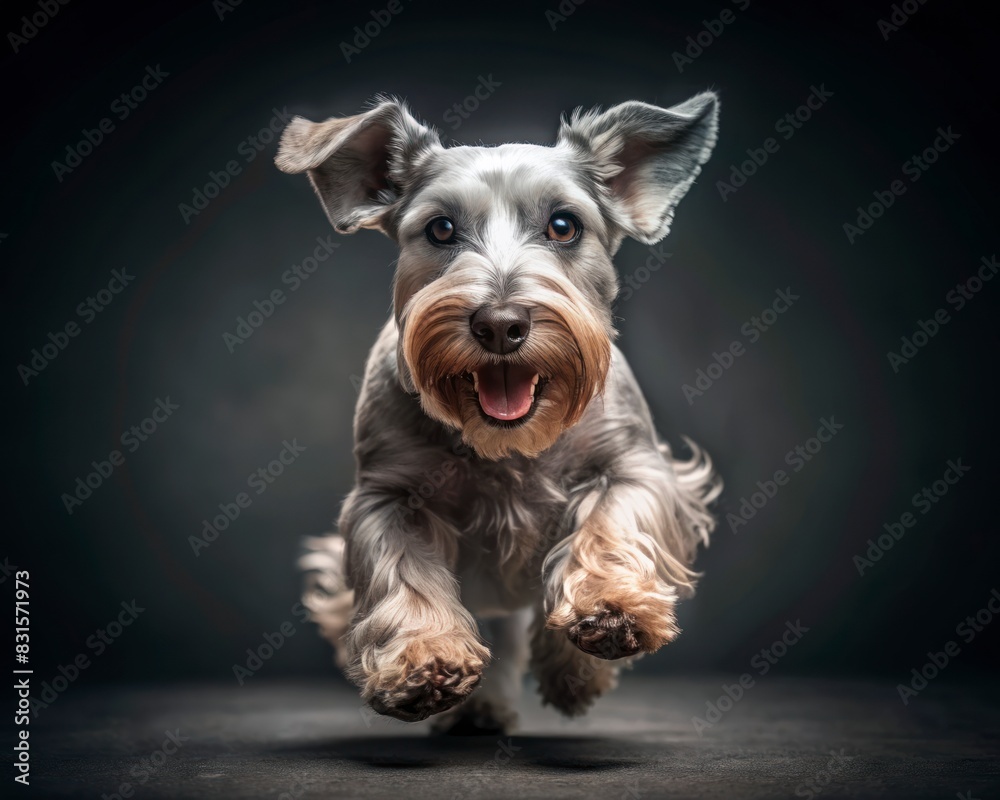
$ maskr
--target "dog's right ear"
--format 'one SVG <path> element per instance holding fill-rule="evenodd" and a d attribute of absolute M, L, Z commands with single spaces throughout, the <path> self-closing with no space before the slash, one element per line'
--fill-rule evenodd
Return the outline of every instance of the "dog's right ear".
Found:
<path fill-rule="evenodd" d="M 275 161 L 278 168 L 287 173 L 306 172 L 334 228 L 340 233 L 351 233 L 360 228 L 373 228 L 392 236 L 391 209 L 405 191 L 415 169 L 428 154 L 442 147 L 439 134 L 413 117 L 402 102 L 386 99 L 364 114 L 316 123 L 301 117 L 294 117 L 283 133 Z"/>
<path fill-rule="evenodd" d="M 559 142 L 573 150 L 579 162 L 588 165 L 598 181 L 602 183 L 612 201 L 611 210 L 624 233 L 645 244 L 654 244 L 668 235 L 676 205 L 689 189 L 711 154 L 717 138 L 719 102 L 715 92 L 704 92 L 670 108 L 663 108 L 636 101 L 622 103 L 602 112 L 598 109 L 586 112 L 579 109 L 560 126 Z"/>

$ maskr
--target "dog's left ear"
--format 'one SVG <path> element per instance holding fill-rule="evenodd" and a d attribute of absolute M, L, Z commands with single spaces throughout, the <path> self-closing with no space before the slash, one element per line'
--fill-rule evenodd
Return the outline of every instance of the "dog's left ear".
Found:
<path fill-rule="evenodd" d="M 405 190 L 416 166 L 428 152 L 442 147 L 439 135 L 431 128 L 416 120 L 404 104 L 393 99 L 383 99 L 368 112 L 354 116 L 313 122 L 301 117 L 294 117 L 282 135 L 275 164 L 286 173 L 306 172 L 334 228 L 340 233 L 352 233 L 360 228 L 374 228 L 392 236 L 391 209 Z"/>
<path fill-rule="evenodd" d="M 602 112 L 595 110 L 587 112 L 577 109 L 569 119 L 564 119 L 559 132 L 559 144 L 574 148 L 591 167 L 599 181 L 603 183 L 611 196 L 614 216 L 625 234 L 645 244 L 656 243 L 669 233 L 675 206 L 688 190 L 709 157 L 716 141 L 719 103 L 716 93 L 704 92 L 668 109 L 634 101 L 623 103 Z"/>

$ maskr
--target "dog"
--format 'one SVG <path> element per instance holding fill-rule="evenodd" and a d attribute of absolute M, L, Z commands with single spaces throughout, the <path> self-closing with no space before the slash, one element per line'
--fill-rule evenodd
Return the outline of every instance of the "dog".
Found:
<path fill-rule="evenodd" d="M 613 307 L 619 285 L 612 258 L 626 236 L 650 246 L 667 236 L 677 203 L 691 187 L 717 141 L 717 95 L 706 91 L 668 109 L 635 101 L 563 116 L 555 145 L 444 146 L 440 135 L 395 98 L 379 97 L 360 115 L 315 122 L 296 116 L 282 134 L 275 165 L 288 174 L 306 173 L 335 231 L 380 230 L 400 246 L 393 286 L 393 312 L 369 354 L 354 421 L 357 482 L 343 503 L 336 534 L 312 539 L 300 564 L 308 573 L 305 603 L 365 702 L 376 712 L 412 722 L 437 714 L 433 728 L 444 733 L 496 733 L 512 729 L 524 675 L 530 665 L 543 702 L 570 716 L 584 713 L 597 697 L 614 687 L 620 667 L 676 638 L 675 603 L 693 593 L 698 574 L 691 570 L 699 544 L 707 545 L 714 521 L 708 506 L 722 489 L 708 457 L 690 441 L 691 458 L 677 459 L 655 431 L 649 408 L 623 355 L 614 344 Z"/>

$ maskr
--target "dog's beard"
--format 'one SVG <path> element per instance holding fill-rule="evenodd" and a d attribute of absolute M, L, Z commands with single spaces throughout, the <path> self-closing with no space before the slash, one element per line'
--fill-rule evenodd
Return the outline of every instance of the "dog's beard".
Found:
<path fill-rule="evenodd" d="M 611 324 L 593 315 L 581 294 L 569 284 L 549 278 L 526 294 L 523 302 L 532 306 L 530 335 L 515 352 L 501 356 L 485 351 L 471 335 L 469 319 L 479 304 L 470 302 L 469 293 L 460 286 L 442 289 L 436 282 L 416 293 L 406 305 L 400 321 L 402 328 L 401 350 L 426 414 L 461 431 L 463 440 L 483 458 L 495 460 L 517 453 L 533 458 L 551 446 L 566 429 L 577 423 L 594 396 L 602 391 L 611 360 Z"/>

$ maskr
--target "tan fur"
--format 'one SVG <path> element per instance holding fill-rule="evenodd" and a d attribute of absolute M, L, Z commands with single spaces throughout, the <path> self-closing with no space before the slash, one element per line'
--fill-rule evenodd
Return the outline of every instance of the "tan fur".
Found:
<path fill-rule="evenodd" d="M 648 545 L 618 528 L 621 523 L 596 510 L 573 538 L 570 560 L 565 568 L 560 601 L 548 614 L 546 626 L 564 631 L 580 619 L 607 611 L 629 613 L 635 620 L 635 635 L 643 652 L 652 653 L 675 638 L 679 633 L 674 616 L 676 589 L 662 580 L 658 573 L 655 558 Z"/>
<path fill-rule="evenodd" d="M 406 304 L 402 315 L 403 331 L 402 352 L 421 395 L 422 406 L 430 416 L 462 432 L 463 440 L 483 458 L 495 460 L 517 453 L 533 458 L 550 447 L 566 429 L 576 424 L 592 399 L 602 391 L 610 363 L 611 347 L 606 324 L 588 311 L 589 305 L 568 280 L 555 274 L 546 274 L 530 294 L 533 305 L 532 336 L 511 360 L 532 365 L 546 384 L 534 417 L 521 427 L 511 430 L 494 427 L 482 419 L 473 387 L 463 376 L 490 362 L 489 355 L 469 335 L 470 299 L 462 272 L 440 280 L 416 293 Z"/>

